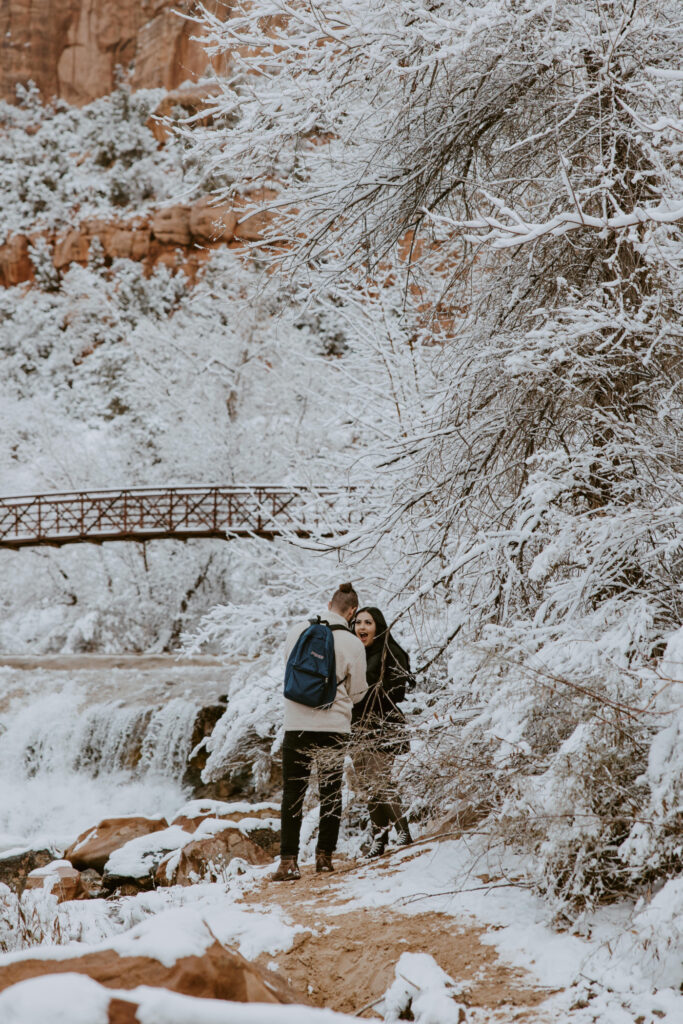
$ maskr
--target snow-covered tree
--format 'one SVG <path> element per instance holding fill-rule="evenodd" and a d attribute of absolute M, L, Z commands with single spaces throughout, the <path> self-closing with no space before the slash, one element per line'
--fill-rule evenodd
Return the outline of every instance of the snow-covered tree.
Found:
<path fill-rule="evenodd" d="M 610 897 L 681 869 L 679 788 L 652 804 L 646 760 L 680 709 L 672 702 L 663 711 L 655 696 L 670 685 L 656 661 L 681 620 L 683 469 L 680 445 L 682 406 L 683 177 L 680 168 L 683 86 L 680 56 L 683 10 L 678 0 L 394 0 L 262 0 L 239 6 L 225 24 L 205 15 L 215 49 L 233 53 L 233 71 L 215 107 L 231 127 L 194 133 L 205 175 L 221 169 L 237 192 L 271 197 L 270 258 L 275 276 L 307 285 L 320 298 L 353 282 L 364 289 L 367 318 L 382 325 L 384 281 L 402 281 L 401 360 L 414 344 L 438 353 L 437 380 L 427 396 L 416 388 L 385 435 L 373 472 L 379 482 L 359 545 L 366 553 L 384 536 L 403 539 L 403 566 L 394 579 L 404 614 L 449 609 L 427 660 L 456 638 L 470 645 L 476 669 L 466 681 L 458 658 L 450 692 L 485 708 L 456 739 L 473 768 L 465 784 L 474 800 L 497 807 L 498 832 L 535 850 L 542 882 L 564 908 Z"/>

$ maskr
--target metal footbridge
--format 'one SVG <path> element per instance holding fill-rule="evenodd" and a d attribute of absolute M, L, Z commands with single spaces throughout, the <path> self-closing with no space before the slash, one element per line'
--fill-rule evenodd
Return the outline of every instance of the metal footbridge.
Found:
<path fill-rule="evenodd" d="M 192 486 L 68 492 L 0 498 L 0 547 L 15 549 L 38 546 L 59 546 L 71 543 L 100 543 L 114 541 L 143 541 L 165 538 L 181 539 L 211 537 L 224 539 L 258 537 L 270 540 L 281 535 L 300 538 L 331 536 L 340 531 L 329 525 L 339 518 L 349 491 L 316 491 L 303 487 L 255 486 Z"/>

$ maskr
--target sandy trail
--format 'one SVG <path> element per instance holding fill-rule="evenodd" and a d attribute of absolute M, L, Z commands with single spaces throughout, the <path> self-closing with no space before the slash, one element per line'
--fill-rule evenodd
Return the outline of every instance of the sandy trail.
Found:
<path fill-rule="evenodd" d="M 261 956 L 257 962 L 275 967 L 298 992 L 307 992 L 311 1004 L 351 1014 L 361 1014 L 364 1019 L 378 1019 L 370 1004 L 379 999 L 394 979 L 394 967 L 403 951 L 429 953 L 450 976 L 464 986 L 464 999 L 470 1022 L 519 1022 L 527 1024 L 549 1020 L 540 1005 L 551 994 L 523 971 L 501 962 L 493 947 L 482 942 L 485 930 L 468 921 L 437 912 L 405 913 L 391 907 L 343 910 L 349 900 L 344 891 L 344 879 L 356 871 L 354 863 L 335 859 L 341 870 L 332 875 L 316 875 L 312 867 L 303 867 L 301 880 L 295 883 L 266 883 L 244 895 L 244 902 L 266 907 L 278 904 L 289 919 L 305 928 L 288 952 Z M 372 866 L 374 872 L 393 872 L 390 858 Z"/>

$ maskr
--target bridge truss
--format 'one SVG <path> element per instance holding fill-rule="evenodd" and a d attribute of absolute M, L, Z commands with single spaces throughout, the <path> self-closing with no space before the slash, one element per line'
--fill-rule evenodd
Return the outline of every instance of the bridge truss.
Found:
<path fill-rule="evenodd" d="M 84 542 L 137 541 L 165 538 L 215 537 L 219 538 L 258 537 L 269 539 L 279 536 L 306 538 L 312 536 L 330 536 L 337 531 L 325 523 L 339 517 L 339 504 L 347 492 L 313 492 L 306 488 L 291 487 L 246 486 L 242 487 L 173 487 L 74 492 L 0 498 L 0 547 L 11 548 Z"/>

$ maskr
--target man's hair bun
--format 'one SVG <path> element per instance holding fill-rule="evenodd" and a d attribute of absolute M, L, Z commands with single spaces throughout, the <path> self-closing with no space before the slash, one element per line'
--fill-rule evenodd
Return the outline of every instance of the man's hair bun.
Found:
<path fill-rule="evenodd" d="M 331 599 L 330 608 L 344 615 L 351 609 L 356 609 L 359 603 L 358 597 L 352 584 L 348 582 L 340 585 Z"/>

